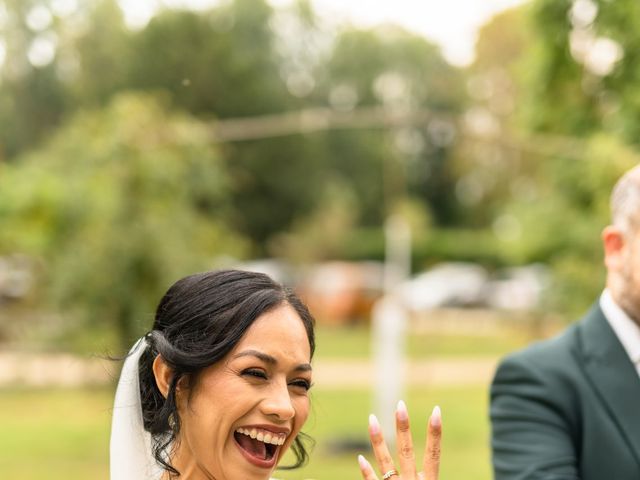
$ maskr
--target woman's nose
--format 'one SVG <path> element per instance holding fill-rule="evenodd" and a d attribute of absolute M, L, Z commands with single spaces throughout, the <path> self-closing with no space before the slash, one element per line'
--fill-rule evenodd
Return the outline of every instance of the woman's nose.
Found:
<path fill-rule="evenodd" d="M 281 420 L 289 420 L 295 416 L 295 411 L 288 386 L 285 382 L 281 383 L 279 382 L 273 384 L 268 393 L 261 403 L 262 410 L 265 415 L 274 416 Z"/>

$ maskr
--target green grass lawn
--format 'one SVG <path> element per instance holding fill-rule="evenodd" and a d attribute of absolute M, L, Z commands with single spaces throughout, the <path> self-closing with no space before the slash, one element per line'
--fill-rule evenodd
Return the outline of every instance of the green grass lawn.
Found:
<path fill-rule="evenodd" d="M 439 357 L 474 356 L 500 356 L 525 346 L 531 341 L 531 337 L 526 330 L 509 329 L 494 335 L 451 334 L 433 333 L 411 333 L 407 336 L 406 351 L 408 357 L 414 359 Z M 316 358 L 347 358 L 351 359 L 366 358 L 370 356 L 371 348 L 371 335 L 370 328 L 364 324 L 350 327 L 338 327 L 318 326 L 316 333 L 316 341 L 317 347 Z"/>
<path fill-rule="evenodd" d="M 23 389 L 11 390 L 0 390 L 0 423 L 2 427 L 0 438 L 0 470 L 3 478 L 21 480 L 63 479 L 72 480 L 99 480 L 108 478 L 108 449 L 112 396 L 111 389 L 62 390 Z"/>
<path fill-rule="evenodd" d="M 0 438 L 0 469 L 3 478 L 23 480 L 100 480 L 108 478 L 108 448 L 112 394 L 110 389 L 37 390 L 19 389 L 0 391 L 0 423 L 2 427 Z M 486 391 L 482 388 L 435 388 L 409 390 L 406 400 L 412 417 L 416 444 L 422 446 L 424 442 L 424 425 L 433 405 L 438 404 L 443 408 L 444 428 L 442 479 L 474 478 L 478 480 L 489 479 L 488 425 L 486 419 Z M 373 459 L 369 451 L 359 449 L 344 453 L 333 452 L 338 443 L 348 441 L 366 442 L 366 424 L 371 402 L 370 392 L 364 391 L 346 391 L 317 388 L 313 393 L 313 412 L 305 430 L 316 439 L 317 443 L 308 466 L 301 470 L 276 473 L 278 478 L 296 480 L 310 479 L 325 480 L 360 479 L 356 459 L 357 453 L 363 453 Z"/>

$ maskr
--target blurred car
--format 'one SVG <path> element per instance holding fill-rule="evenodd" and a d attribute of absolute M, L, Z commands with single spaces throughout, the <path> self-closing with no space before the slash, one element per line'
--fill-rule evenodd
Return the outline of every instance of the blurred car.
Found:
<path fill-rule="evenodd" d="M 363 321 L 369 320 L 374 303 L 382 295 L 383 285 L 383 265 L 379 262 L 350 262 L 336 261 L 318 264 L 305 270 L 297 289 L 318 321 L 325 324 L 340 325 L 351 324 Z"/>
<path fill-rule="evenodd" d="M 550 281 L 550 274 L 547 267 L 541 264 L 535 264 L 526 266 L 509 268 L 501 271 L 497 277 L 489 282 L 486 287 L 486 303 L 491 308 L 501 310 L 533 311 L 541 305 L 544 292 Z"/>
<path fill-rule="evenodd" d="M 471 263 L 457 262 L 439 264 L 427 271 L 416 276 L 400 285 L 396 292 L 402 303 L 406 308 L 412 311 L 419 311 L 445 307 L 468 307 L 480 305 L 484 300 L 485 287 L 489 279 L 487 271 L 481 266 Z"/>

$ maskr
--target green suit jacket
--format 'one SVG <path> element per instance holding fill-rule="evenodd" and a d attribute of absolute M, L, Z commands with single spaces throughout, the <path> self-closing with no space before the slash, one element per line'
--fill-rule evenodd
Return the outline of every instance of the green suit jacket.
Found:
<path fill-rule="evenodd" d="M 492 384 L 490 413 L 492 429 L 493 468 L 496 480 L 567 480 L 571 479 L 594 480 L 640 480 L 640 377 L 597 304 L 581 321 L 570 327 L 560 336 L 534 345 L 503 360 L 498 369 Z"/>

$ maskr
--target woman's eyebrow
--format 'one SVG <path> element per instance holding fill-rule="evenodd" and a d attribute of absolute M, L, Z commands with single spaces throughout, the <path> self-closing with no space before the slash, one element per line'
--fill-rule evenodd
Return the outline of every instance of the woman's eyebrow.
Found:
<path fill-rule="evenodd" d="M 272 356 L 256 350 L 246 350 L 233 356 L 234 359 L 246 356 L 253 356 L 266 363 L 272 365 L 274 365 L 278 363 L 276 358 Z"/>
<path fill-rule="evenodd" d="M 277 365 L 278 362 L 276 358 L 272 356 L 257 350 L 246 350 L 235 354 L 232 358 L 234 359 L 247 356 L 251 356 L 255 357 L 264 362 L 270 365 Z M 312 367 L 309 363 L 306 363 L 298 365 L 293 369 L 296 371 L 311 371 Z"/>
<path fill-rule="evenodd" d="M 297 371 L 305 372 L 308 371 L 312 371 L 312 366 L 308 363 L 304 363 L 306 364 L 301 364 L 295 367 L 294 370 Z"/>

